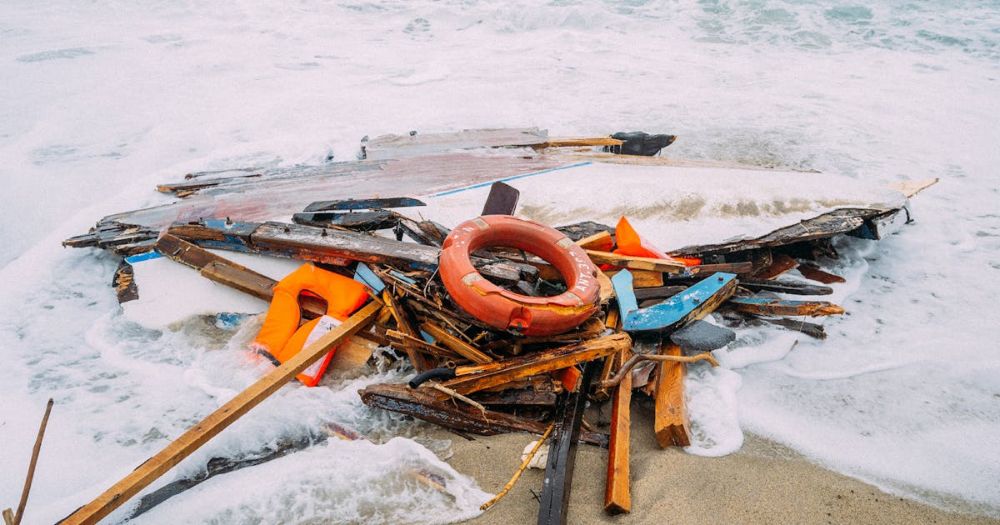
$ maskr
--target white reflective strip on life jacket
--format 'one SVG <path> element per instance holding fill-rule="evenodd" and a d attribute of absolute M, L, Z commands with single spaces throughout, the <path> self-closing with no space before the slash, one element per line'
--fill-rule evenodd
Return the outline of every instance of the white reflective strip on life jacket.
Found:
<path fill-rule="evenodd" d="M 329 316 L 324 315 L 318 321 L 306 339 L 303 348 L 306 348 L 336 327 L 340 325 L 341 321 Z M 327 356 L 316 361 L 303 372 L 303 374 L 317 380 L 317 376 L 320 372 L 323 364 L 328 361 L 329 357 L 333 352 L 332 350 Z"/>

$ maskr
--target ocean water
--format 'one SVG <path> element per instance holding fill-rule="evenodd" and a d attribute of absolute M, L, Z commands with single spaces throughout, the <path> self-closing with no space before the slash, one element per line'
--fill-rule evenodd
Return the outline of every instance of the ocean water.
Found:
<path fill-rule="evenodd" d="M 0 4 L 0 347 L 5 373 L 0 386 L 0 470 L 0 503 L 16 501 L 38 418 L 48 396 L 57 400 L 29 504 L 30 521 L 54 522 L 96 494 L 261 373 L 240 351 L 250 326 L 231 333 L 199 319 L 165 330 L 148 330 L 124 319 L 108 285 L 115 262 L 93 251 L 62 249 L 58 242 L 111 212 L 167 201 L 151 187 L 193 170 L 354 158 L 360 136 L 394 132 L 535 125 L 558 135 L 587 135 L 631 128 L 679 134 L 670 155 L 820 170 L 877 184 L 937 177 L 942 181 L 912 202 L 916 222 L 886 241 L 846 241 L 838 269 L 853 279 L 835 295 L 850 312 L 826 323 L 830 338 L 820 344 L 775 331 L 746 331 L 722 356 L 726 369 L 692 372 L 691 404 L 698 443 L 690 452 L 714 455 L 738 450 L 745 430 L 772 438 L 837 471 L 946 508 L 1000 517 L 1000 316 L 995 309 L 1000 263 L 1000 1 L 724 1 L 383 2 L 7 1 Z M 238 455 L 330 422 L 359 427 L 374 443 L 332 442 L 241 474 L 214 479 L 135 521 L 157 524 L 176 516 L 211 522 L 447 522 L 473 515 L 486 493 L 441 460 L 448 449 L 390 416 L 366 411 L 352 392 L 368 382 L 401 376 L 389 369 L 372 378 L 339 378 L 327 389 L 286 388 L 163 479 L 194 473 L 209 457 Z M 431 471 L 447 481 L 445 490 L 430 489 L 406 476 L 414 469 Z M 343 504 L 348 485 L 359 501 Z"/>

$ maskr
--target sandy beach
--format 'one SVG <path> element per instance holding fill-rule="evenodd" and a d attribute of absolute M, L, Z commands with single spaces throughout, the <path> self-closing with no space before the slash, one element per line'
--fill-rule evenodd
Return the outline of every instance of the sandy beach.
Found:
<path fill-rule="evenodd" d="M 631 445 L 632 513 L 612 517 L 603 512 L 607 451 L 591 446 L 579 446 L 569 513 L 569 524 L 632 523 L 718 524 L 723 523 L 758 524 L 790 523 L 803 524 L 996 524 L 1000 521 L 976 514 L 973 508 L 954 504 L 947 510 L 890 494 L 864 482 L 827 470 L 785 447 L 749 433 L 740 452 L 719 458 L 693 456 L 679 449 L 660 450 L 652 436 L 651 408 L 645 403 L 633 403 Z M 476 436 L 472 442 L 452 434 L 454 455 L 448 462 L 460 472 L 473 476 L 487 493 L 499 491 L 520 464 L 520 451 L 535 437 L 523 434 L 510 434 L 486 437 Z M 530 468 L 500 503 L 468 523 L 479 525 L 535 523 L 544 471 Z M 440 430 L 442 439 L 449 435 Z"/>

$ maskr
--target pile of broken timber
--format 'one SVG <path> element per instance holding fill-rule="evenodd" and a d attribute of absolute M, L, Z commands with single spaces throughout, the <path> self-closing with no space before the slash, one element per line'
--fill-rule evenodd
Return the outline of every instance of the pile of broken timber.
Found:
<path fill-rule="evenodd" d="M 263 204 L 227 207 L 226 214 L 193 217 L 165 226 L 165 217 L 178 217 L 171 209 L 153 208 L 106 217 L 93 231 L 66 241 L 67 246 L 103 248 L 120 256 L 151 250 L 199 272 L 204 278 L 268 301 L 276 281 L 208 250 L 224 250 L 308 261 L 359 280 L 369 287 L 373 300 L 347 322 L 242 393 L 95 500 L 70 516 L 67 523 L 93 523 L 135 494 L 333 348 L 351 345 L 363 354 L 378 346 L 390 349 L 417 374 L 409 384 L 375 384 L 359 392 L 367 406 L 397 412 L 440 425 L 462 435 L 519 432 L 552 435 L 538 521 L 545 523 L 565 523 L 577 442 L 608 448 L 607 488 L 604 509 L 610 513 L 630 512 L 629 425 L 633 393 L 650 397 L 655 405 L 653 436 L 663 448 L 691 444 L 683 391 L 686 366 L 716 366 L 711 351 L 733 341 L 733 331 L 701 320 L 714 312 L 727 327 L 764 322 L 819 338 L 826 337 L 821 325 L 788 319 L 844 313 L 842 307 L 823 301 L 778 299 L 774 293 L 814 296 L 833 293 L 826 285 L 844 280 L 818 267 L 819 259 L 837 256 L 830 238 L 843 233 L 876 239 L 890 211 L 838 210 L 752 240 L 683 248 L 670 254 L 701 259 L 703 264 L 686 267 L 676 261 L 617 255 L 612 227 L 588 222 L 557 228 L 584 248 L 594 263 L 605 267 L 600 306 L 596 314 L 573 330 L 556 336 L 532 337 L 496 330 L 463 311 L 448 295 L 437 274 L 438 254 L 449 229 L 430 220 L 412 220 L 391 209 L 423 204 L 412 198 L 321 201 L 299 207 L 289 223 L 261 220 L 274 211 Z M 546 262 L 520 252 L 492 248 L 475 253 L 476 268 L 491 281 L 526 295 L 554 295 L 564 289 L 559 273 Z M 192 176 L 184 182 L 159 188 L 183 198 L 205 192 L 246 196 L 265 182 L 314 177 L 319 184 L 339 175 L 336 168 L 262 174 L 254 170 L 211 177 Z M 418 160 L 384 160 L 372 143 L 367 145 L 369 159 L 351 167 L 352 172 L 420 167 Z M 483 212 L 513 214 L 516 197 L 499 182 Z M 584 417 L 588 400 L 593 405 L 611 403 L 611 422 L 606 433 Z M 114 281 L 122 302 L 140 294 L 124 261 Z M 543 156 L 509 161 L 502 169 L 525 172 L 556 163 Z M 306 320 L 323 314 L 324 304 L 305 295 L 300 302 Z M 564 144 L 616 147 L 616 138 L 567 140 Z M 779 278 L 795 268 L 813 284 Z M 565 145 L 536 137 L 526 145 L 545 148 Z M 378 230 L 392 230 L 394 237 L 374 235 Z M 488 156 L 475 162 L 494 162 Z"/>

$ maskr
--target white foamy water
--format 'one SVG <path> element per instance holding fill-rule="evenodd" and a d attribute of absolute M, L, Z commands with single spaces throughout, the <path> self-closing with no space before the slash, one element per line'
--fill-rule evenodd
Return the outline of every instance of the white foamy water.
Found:
<path fill-rule="evenodd" d="M 880 185 L 896 180 L 941 177 L 942 182 L 913 201 L 917 222 L 884 242 L 845 242 L 841 270 L 855 281 L 836 288 L 850 315 L 826 322 L 830 338 L 820 343 L 779 331 L 747 331 L 720 357 L 728 370 L 692 371 L 692 418 L 702 453 L 729 453 L 741 444 L 740 428 L 777 440 L 828 466 L 907 496 L 1000 516 L 1000 356 L 996 294 L 1000 255 L 1000 125 L 1000 5 L 996 2 L 787 2 L 779 1 L 573 2 L 539 5 L 502 2 L 192 2 L 4 2 L 0 9 L 0 193 L 0 348 L 5 371 L 0 393 L 0 498 L 14 503 L 45 399 L 57 399 L 25 520 L 51 523 L 96 494 L 262 372 L 223 331 L 197 319 L 163 332 L 145 329 L 124 320 L 108 285 L 115 262 L 92 251 L 60 249 L 59 240 L 84 230 L 103 214 L 169 200 L 152 192 L 153 184 L 199 169 L 321 161 L 331 150 L 338 159 L 352 159 L 360 136 L 403 131 L 534 125 L 550 128 L 552 135 L 586 135 L 632 128 L 677 133 L 672 155 L 817 169 Z M 287 387 L 162 480 L 193 472 L 211 456 L 235 456 L 332 421 L 357 427 L 383 444 L 331 442 L 243 472 L 215 478 L 143 517 L 139 521 L 265 522 L 454 521 L 470 515 L 484 496 L 474 484 L 413 442 L 407 424 L 361 407 L 354 390 L 387 374 L 310 389 Z M 406 476 L 415 465 L 448 479 L 446 493 L 433 491 Z M 346 501 L 347 488 L 357 485 L 357 501 Z"/>

